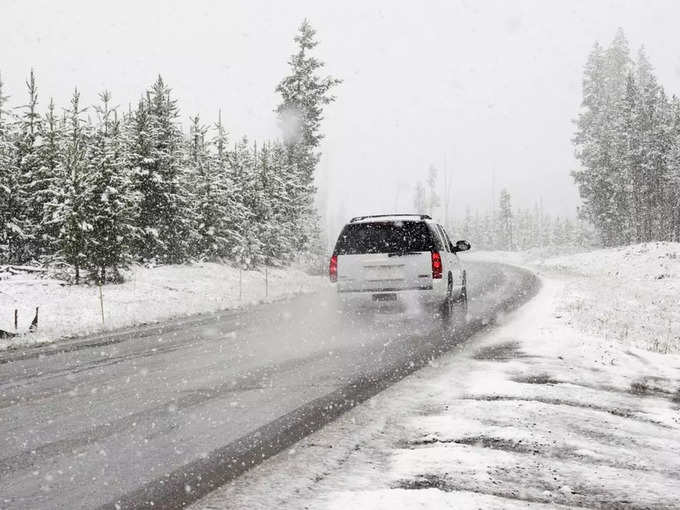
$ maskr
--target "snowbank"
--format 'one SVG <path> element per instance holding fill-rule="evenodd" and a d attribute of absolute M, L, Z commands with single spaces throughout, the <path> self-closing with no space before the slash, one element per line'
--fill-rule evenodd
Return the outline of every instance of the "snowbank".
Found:
<path fill-rule="evenodd" d="M 32 273 L 12 274 L 0 271 L 0 329 L 14 332 L 14 310 L 18 309 L 20 333 L 27 331 L 35 312 L 35 308 L 39 307 L 39 332 L 7 340 L 0 340 L 0 348 L 25 344 L 51 341 L 65 336 L 86 334 L 104 330 L 152 322 L 179 316 L 227 309 L 277 299 L 299 293 L 312 291 L 327 284 L 324 278 L 310 276 L 298 269 L 271 269 L 267 271 L 268 289 L 266 284 L 264 271 L 242 271 L 230 266 L 213 263 L 203 263 L 190 265 L 172 265 L 149 268 L 138 266 L 126 272 L 126 283 L 105 285 L 102 289 L 104 312 L 103 322 L 98 287 L 68 285 L 59 280 L 44 278 Z"/>
<path fill-rule="evenodd" d="M 478 252 L 469 254 L 471 259 L 496 261 L 525 266 L 539 273 L 568 280 L 561 302 L 561 312 L 582 331 L 606 338 L 614 339 L 624 346 L 635 347 L 662 353 L 680 352 L 680 243 L 656 242 L 617 248 L 596 250 L 590 252 L 557 256 L 549 256 L 540 252 Z"/>

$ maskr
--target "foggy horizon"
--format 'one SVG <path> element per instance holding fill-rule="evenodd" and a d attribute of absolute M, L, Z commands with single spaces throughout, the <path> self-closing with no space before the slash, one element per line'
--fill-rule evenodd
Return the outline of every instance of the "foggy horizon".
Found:
<path fill-rule="evenodd" d="M 194 4 L 129 4 L 107 14 L 105 24 L 98 3 L 72 2 L 66 6 L 44 3 L 30 10 L 32 22 L 0 35 L 1 47 L 14 49 L 0 58 L 0 71 L 12 107 L 23 104 L 26 78 L 31 68 L 35 70 L 42 112 L 52 96 L 59 108 L 66 106 L 73 88 L 78 87 L 85 105 L 95 104 L 98 93 L 107 88 L 122 111 L 135 102 L 160 73 L 180 105 L 182 126 L 187 129 L 189 117 L 199 113 L 203 123 L 212 126 L 220 109 L 232 142 L 245 136 L 254 141 L 280 137 L 274 108 L 279 100 L 274 90 L 294 49 L 293 38 L 302 19 L 307 18 L 317 33 L 316 55 L 327 65 L 322 72 L 344 80 L 333 92 L 338 99 L 326 108 L 322 129 L 325 135 L 317 178 L 322 202 L 327 195 L 327 216 L 332 224 L 355 215 L 412 210 L 415 182 L 425 180 L 431 164 L 452 178 L 451 215 L 461 220 L 466 207 L 485 212 L 503 187 L 511 193 L 514 207 L 529 208 L 540 201 L 548 213 L 573 218 L 580 199 L 570 173 L 577 166 L 571 141 L 580 104 L 583 65 L 595 41 L 607 46 L 620 26 L 628 37 L 633 55 L 642 44 L 669 96 L 680 89 L 680 53 L 672 38 L 674 14 L 680 11 L 672 2 L 656 2 L 653 9 L 634 2 L 498 2 L 458 2 L 417 7 L 387 3 L 366 6 L 356 2 L 333 7 L 305 1 L 282 5 L 199 2 Z M 7 22 L 16 26 L 30 12 L 22 2 L 10 2 L 4 9 Z"/>

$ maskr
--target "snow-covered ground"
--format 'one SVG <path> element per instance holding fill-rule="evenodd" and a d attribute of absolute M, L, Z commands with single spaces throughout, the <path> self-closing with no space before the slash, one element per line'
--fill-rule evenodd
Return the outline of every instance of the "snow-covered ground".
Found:
<path fill-rule="evenodd" d="M 478 335 L 464 345 L 349 412 L 340 419 L 269 460 L 196 504 L 195 509 L 323 508 L 327 509 L 470 508 L 680 508 L 680 355 L 655 340 L 665 327 L 677 328 L 677 308 L 672 309 L 672 299 L 678 299 L 678 244 L 661 243 L 532 261 L 518 257 L 513 261 L 537 268 L 543 284 L 538 296 L 521 310 L 503 318 L 500 325 L 485 336 Z M 497 261 L 499 254 L 481 254 Z"/>
<path fill-rule="evenodd" d="M 539 273 L 563 280 L 567 283 L 560 307 L 561 311 L 581 330 L 605 338 L 614 338 L 621 344 L 664 353 L 680 353 L 680 243 L 658 242 L 561 256 L 551 256 L 539 250 L 521 253 L 503 252 L 485 252 L 470 254 L 477 260 L 503 261 L 512 264 L 525 266 Z"/>
<path fill-rule="evenodd" d="M 266 285 L 264 271 L 243 271 L 227 265 L 212 263 L 172 265 L 151 268 L 136 266 L 126 273 L 126 283 L 105 285 L 102 290 L 104 313 L 103 322 L 99 290 L 97 286 L 69 285 L 59 280 L 44 278 L 34 273 L 0 271 L 0 330 L 14 332 L 14 309 L 18 310 L 18 332 L 26 332 L 35 314 L 35 308 L 39 306 L 39 327 L 38 332 L 0 341 L 0 349 L 13 346 L 52 341 L 66 336 L 85 334 L 121 327 L 152 322 L 185 315 L 223 310 L 260 302 L 274 300 L 302 292 L 309 292 L 328 284 L 325 278 L 311 276 L 298 269 L 271 269 L 267 271 L 268 289 Z"/>

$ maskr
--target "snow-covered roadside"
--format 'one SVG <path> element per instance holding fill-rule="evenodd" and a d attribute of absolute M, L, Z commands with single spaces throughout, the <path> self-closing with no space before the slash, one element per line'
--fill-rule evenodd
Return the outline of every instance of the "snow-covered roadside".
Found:
<path fill-rule="evenodd" d="M 664 354 L 636 348 L 625 337 L 587 333 L 589 317 L 566 306 L 575 287 L 588 299 L 599 299 L 571 268 L 585 269 L 586 261 L 578 256 L 566 264 L 545 264 L 540 295 L 519 311 L 504 317 L 504 323 L 484 338 L 472 339 L 457 352 L 441 357 L 435 364 L 415 373 L 355 409 L 196 504 L 193 509 L 260 508 L 392 509 L 415 508 L 680 508 L 680 354 Z M 611 308 L 613 319 L 620 321 L 629 309 Z M 650 267 L 648 250 L 636 257 L 644 267 Z M 650 281 L 643 278 L 637 281 L 645 297 Z M 589 256 L 595 261 L 609 256 L 601 252 Z"/>
<path fill-rule="evenodd" d="M 9 339 L 0 339 L 0 349 L 21 345 L 48 342 L 66 336 L 85 334 L 127 326 L 147 323 L 192 314 L 217 311 L 281 298 L 299 293 L 317 290 L 327 285 L 326 279 L 309 275 L 298 269 L 268 269 L 266 286 L 264 271 L 244 271 L 240 274 L 238 268 L 214 263 L 203 263 L 188 265 L 172 265 L 149 268 L 138 266 L 127 272 L 125 284 L 103 286 L 104 320 L 102 324 L 99 290 L 97 286 L 67 285 L 58 280 L 41 278 L 33 274 L 0 272 L 0 330 L 14 332 L 14 309 L 19 311 L 19 332 L 26 332 L 35 314 L 35 308 L 39 306 L 39 327 L 38 332 Z"/>
<path fill-rule="evenodd" d="M 561 312 L 582 331 L 606 338 L 613 338 L 623 345 L 665 353 L 680 353 L 680 243 L 656 242 L 559 256 L 551 256 L 539 251 L 519 252 L 482 252 L 469 254 L 475 260 L 501 261 L 530 268 L 537 273 L 564 280 L 566 284 L 561 301 Z"/>

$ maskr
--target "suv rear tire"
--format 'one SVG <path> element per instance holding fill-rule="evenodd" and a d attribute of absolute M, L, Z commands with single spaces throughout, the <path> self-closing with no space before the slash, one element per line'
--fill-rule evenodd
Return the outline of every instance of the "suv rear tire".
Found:
<path fill-rule="evenodd" d="M 465 322 L 467 319 L 468 309 L 468 305 L 467 282 L 466 272 L 464 269 L 463 274 L 460 296 L 456 300 L 455 304 L 458 310 L 459 314 L 459 318 L 461 322 Z"/>
<path fill-rule="evenodd" d="M 455 301 L 453 297 L 453 280 L 451 275 L 449 274 L 448 278 L 447 291 L 446 297 L 444 301 L 441 305 L 440 313 L 443 320 L 450 320 L 454 315 L 454 311 Z"/>

